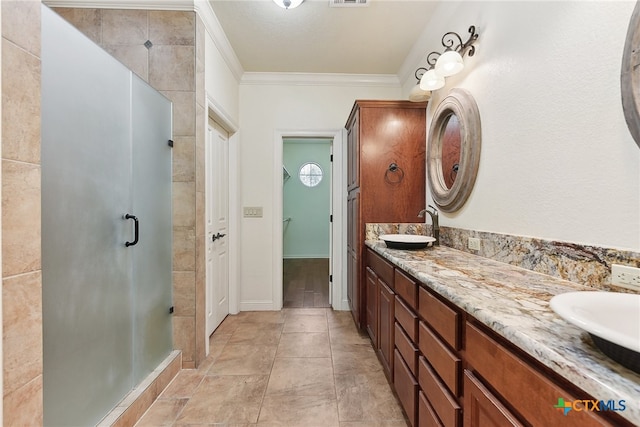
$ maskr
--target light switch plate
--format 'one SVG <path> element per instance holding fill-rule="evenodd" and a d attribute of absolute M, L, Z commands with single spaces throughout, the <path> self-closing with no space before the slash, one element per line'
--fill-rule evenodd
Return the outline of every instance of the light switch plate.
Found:
<path fill-rule="evenodd" d="M 637 268 L 630 266 L 616 264 L 612 264 L 612 284 L 615 285 L 634 290 L 640 290 L 640 268 Z"/>
<path fill-rule="evenodd" d="M 243 216 L 246 218 L 259 218 L 263 217 L 263 208 L 261 207 L 243 207 Z"/>
<path fill-rule="evenodd" d="M 469 237 L 468 242 L 468 248 L 472 250 L 480 250 L 480 240 L 479 238 L 475 238 Z"/>

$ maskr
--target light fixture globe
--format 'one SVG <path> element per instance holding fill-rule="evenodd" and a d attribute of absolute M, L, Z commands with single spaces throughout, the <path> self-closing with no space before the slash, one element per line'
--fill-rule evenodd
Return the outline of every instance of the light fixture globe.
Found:
<path fill-rule="evenodd" d="M 273 0 L 276 4 L 282 8 L 287 9 L 292 9 L 297 7 L 301 4 L 302 4 L 304 0 Z"/>
<path fill-rule="evenodd" d="M 431 93 L 432 92 L 421 89 L 419 84 L 416 84 L 412 89 L 410 92 L 408 97 L 409 101 L 414 102 L 423 102 L 428 101 L 431 97 Z"/>
<path fill-rule="evenodd" d="M 452 50 L 449 50 L 442 53 L 439 57 L 436 63 L 435 69 L 437 73 L 443 76 L 451 76 L 456 74 L 460 72 L 464 67 L 462 56 L 456 51 Z"/>
<path fill-rule="evenodd" d="M 431 69 L 424 73 L 420 81 L 419 88 L 425 91 L 433 91 L 442 88 L 445 84 L 445 80 L 443 76 L 437 73 L 435 69 Z"/>

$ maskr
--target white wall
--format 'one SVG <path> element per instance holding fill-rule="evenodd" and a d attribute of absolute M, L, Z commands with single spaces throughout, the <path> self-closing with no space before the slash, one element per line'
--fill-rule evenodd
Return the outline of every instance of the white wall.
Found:
<path fill-rule="evenodd" d="M 205 40 L 205 90 L 209 99 L 214 101 L 236 124 L 239 122 L 239 84 L 224 58 L 214 42 L 210 34 L 207 32 Z"/>
<path fill-rule="evenodd" d="M 425 54 L 433 50 L 441 51 L 440 39 L 446 31 L 456 31 L 466 39 L 468 25 L 476 25 L 479 34 L 476 55 L 465 59 L 467 66 L 461 75 L 449 78 L 446 87 L 437 92 L 428 108 L 428 122 L 437 104 L 452 87 L 461 87 L 472 93 L 479 107 L 482 124 L 482 148 L 479 172 L 475 187 L 466 205 L 456 214 L 441 214 L 441 225 L 529 236 L 640 251 L 640 150 L 627 129 L 621 104 L 620 83 L 621 60 L 628 25 L 635 1 L 573 2 L 441 2 L 416 47 Z M 405 95 L 415 83 L 413 76 L 404 83 Z M 421 64 L 413 62 L 412 71 Z"/>
<path fill-rule="evenodd" d="M 272 254 L 276 239 L 282 240 L 280 233 L 274 234 L 273 225 L 273 212 L 281 210 L 274 206 L 274 174 L 282 171 L 274 171 L 274 158 L 282 146 L 274 142 L 274 135 L 279 131 L 301 131 L 337 130 L 344 127 L 355 99 L 398 99 L 400 95 L 400 86 L 324 85 L 309 85 L 273 83 L 240 85 L 241 149 L 241 206 L 263 206 L 263 218 L 242 218 L 240 251 L 241 267 L 240 293 L 241 309 L 276 308 L 278 303 L 274 301 L 273 278 L 274 261 Z"/>
<path fill-rule="evenodd" d="M 229 131 L 229 237 L 229 310 L 233 315 L 239 311 L 239 273 L 241 265 L 239 258 L 239 201 L 238 192 L 241 164 L 239 157 L 240 143 L 239 120 L 239 83 L 236 77 L 238 70 L 234 70 L 230 67 L 230 63 L 238 65 L 238 61 L 229 60 L 225 58 L 225 54 L 215 41 L 211 33 L 217 31 L 216 37 L 219 44 L 225 41 L 219 32 L 221 31 L 213 13 L 208 5 L 199 9 L 206 21 L 205 48 L 205 91 L 210 114 L 214 113 L 215 119 Z M 202 125 L 205 130 L 208 122 L 206 116 Z M 208 352 L 208 340 L 206 342 Z"/>

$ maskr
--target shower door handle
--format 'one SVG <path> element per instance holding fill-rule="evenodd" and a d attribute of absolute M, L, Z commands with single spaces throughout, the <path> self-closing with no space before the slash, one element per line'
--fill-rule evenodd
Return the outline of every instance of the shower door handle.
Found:
<path fill-rule="evenodd" d="M 133 215 L 127 213 L 124 217 L 125 220 L 133 219 L 134 221 L 134 240 L 131 242 L 127 241 L 125 244 L 126 247 L 132 246 L 137 244 L 139 239 L 139 222 L 137 217 Z"/>

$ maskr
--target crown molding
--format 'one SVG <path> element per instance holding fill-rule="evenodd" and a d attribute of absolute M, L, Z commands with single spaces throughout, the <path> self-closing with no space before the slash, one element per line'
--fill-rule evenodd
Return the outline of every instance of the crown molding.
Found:
<path fill-rule="evenodd" d="M 396 88 L 400 86 L 400 81 L 396 75 L 363 74 L 314 73 L 275 73 L 245 72 L 240 81 L 240 85 L 298 85 L 321 86 L 356 86 L 379 87 L 391 87 Z"/>
<path fill-rule="evenodd" d="M 169 10 L 194 11 L 194 0 L 100 0 L 43 0 L 44 5 L 51 7 L 86 8 L 109 9 L 131 9 L 154 10 Z"/>
<path fill-rule="evenodd" d="M 205 28 L 234 77 L 239 82 L 244 74 L 244 70 L 224 31 L 208 0 L 193 0 L 194 9 L 203 21 Z"/>

